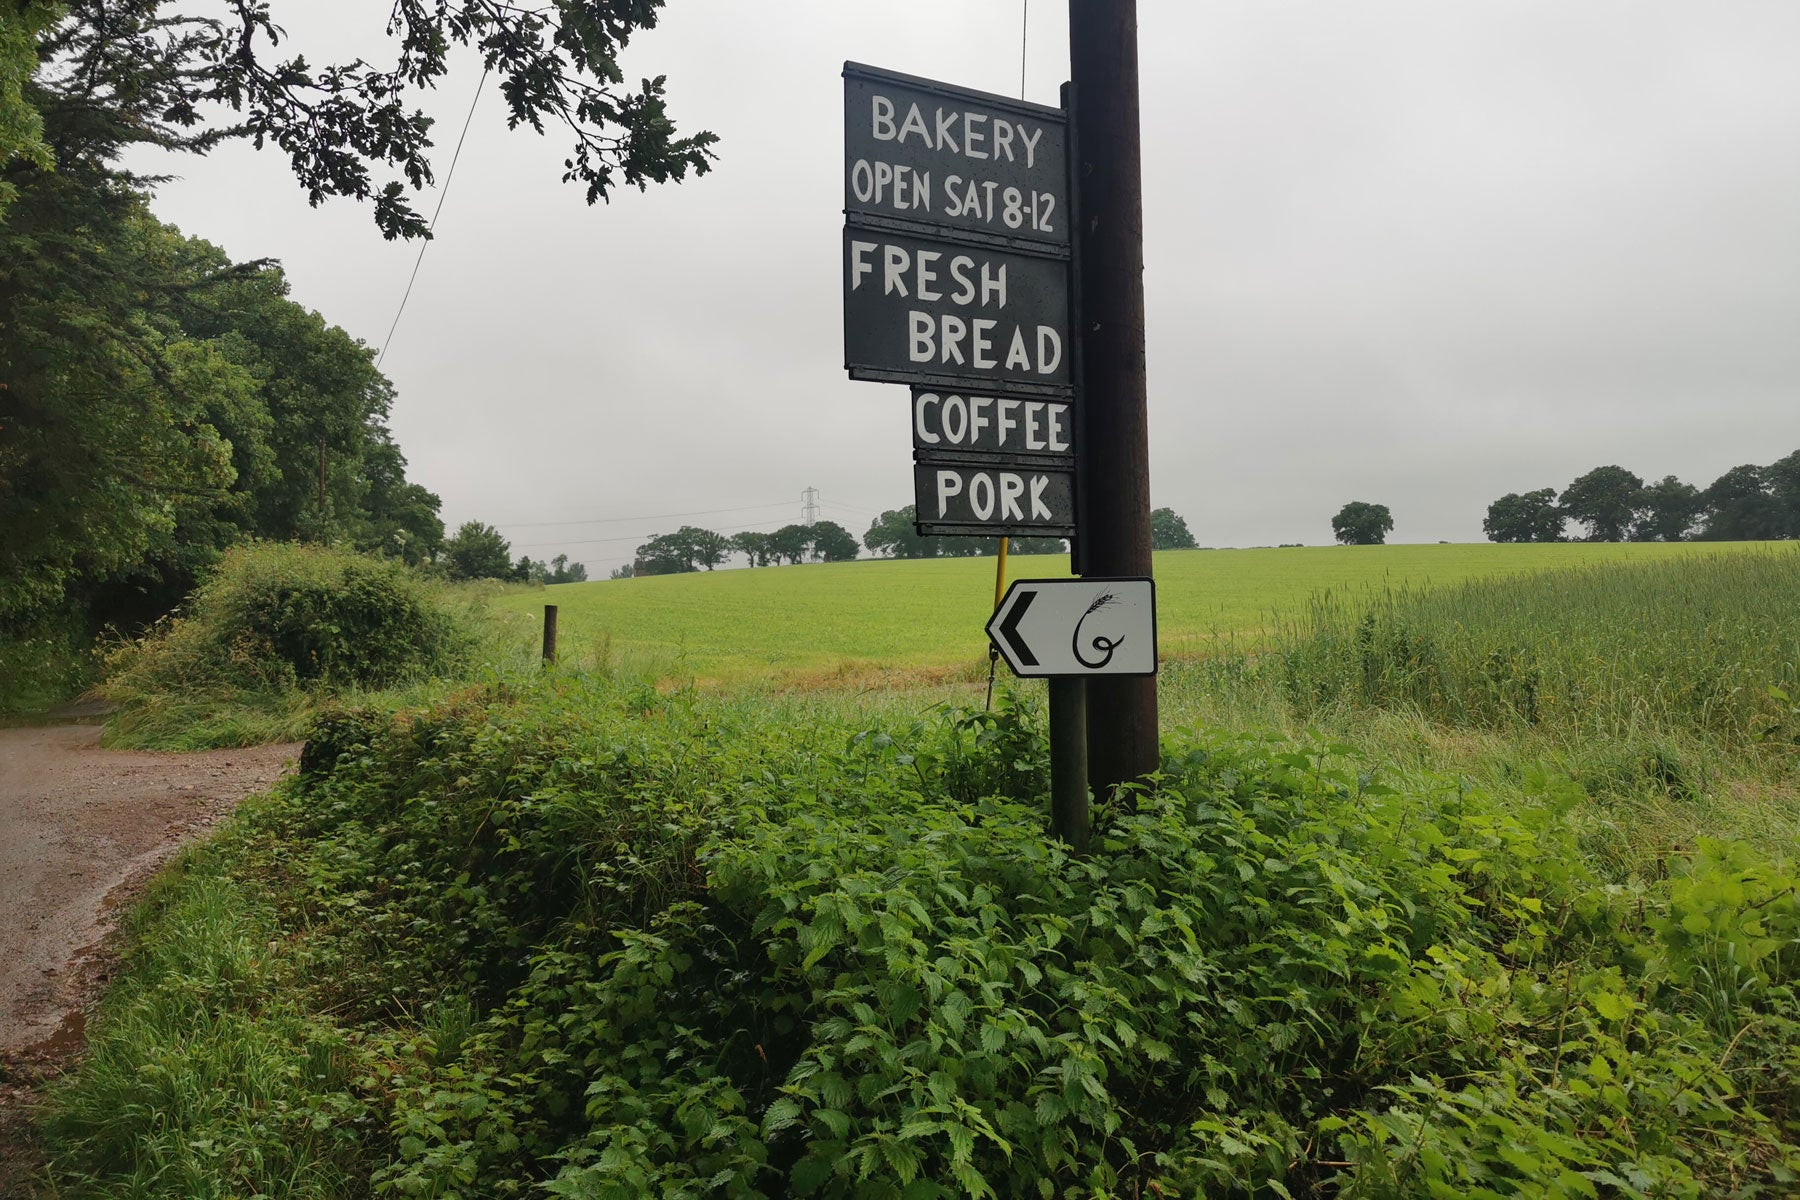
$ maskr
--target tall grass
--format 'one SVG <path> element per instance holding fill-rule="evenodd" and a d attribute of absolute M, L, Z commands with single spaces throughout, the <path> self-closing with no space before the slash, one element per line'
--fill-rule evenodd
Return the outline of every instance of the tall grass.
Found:
<path fill-rule="evenodd" d="M 1291 629 L 1279 648 L 1281 687 L 1302 714 L 1342 705 L 1411 709 L 1438 723 L 1472 729 L 1546 728 L 1570 737 L 1631 741 L 1653 736 L 1704 732 L 1735 748 L 1777 741 L 1792 745 L 1800 733 L 1800 715 L 1786 697 L 1800 691 L 1800 553 L 1771 551 L 1640 565 L 1616 564 L 1503 580 L 1474 582 L 1440 592 L 1391 591 L 1362 604 L 1328 592 L 1312 602 L 1304 624 Z"/>
<path fill-rule="evenodd" d="M 135 914 L 127 968 L 106 999 L 81 1070 L 59 1089 L 44 1122 L 58 1197 L 185 1197 L 196 1200 L 258 1195 L 277 1200 L 332 1200 L 357 1192 L 345 1170 L 356 1158 L 354 1124 L 362 1109 L 340 1095 L 347 1083 L 341 1036 L 328 1023 L 304 1012 L 280 977 L 276 913 L 263 889 L 227 878 L 216 861 L 194 872 L 177 866 Z"/>

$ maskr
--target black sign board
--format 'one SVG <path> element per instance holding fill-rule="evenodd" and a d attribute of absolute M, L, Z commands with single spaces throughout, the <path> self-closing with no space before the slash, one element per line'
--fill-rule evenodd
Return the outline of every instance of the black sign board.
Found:
<path fill-rule="evenodd" d="M 846 150 L 844 210 L 847 214 L 958 230 L 977 239 L 994 238 L 1065 248 L 1069 243 L 1065 112 L 1056 109 L 846 62 L 844 69 Z"/>
<path fill-rule="evenodd" d="M 977 455 L 1011 458 L 1042 456 L 1073 460 L 1073 409 L 1068 401 L 1024 396 L 990 396 L 917 388 L 912 391 L 912 436 L 915 455 L 922 461 L 928 457 L 947 459 Z"/>
<path fill-rule="evenodd" d="M 908 383 L 941 387 L 977 387 L 988 391 L 1067 395 L 1071 389 L 1068 325 L 1068 264 L 1064 260 L 991 247 L 966 245 L 895 232 L 850 226 L 843 231 L 846 367 L 852 379 Z"/>
<path fill-rule="evenodd" d="M 1075 530 L 1073 471 L 1063 466 L 1029 466 L 1021 463 L 988 464 L 962 461 L 915 462 L 915 497 L 918 532 L 925 535 L 966 534 L 997 536 L 1024 534 L 1072 536 Z"/>

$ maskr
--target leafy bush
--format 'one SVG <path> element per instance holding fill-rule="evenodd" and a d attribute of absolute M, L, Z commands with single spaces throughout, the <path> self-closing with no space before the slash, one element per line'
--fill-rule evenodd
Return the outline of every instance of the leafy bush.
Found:
<path fill-rule="evenodd" d="M 398 562 L 319 546 L 267 543 L 231 549 L 181 613 L 142 640 L 112 654 L 108 693 L 127 700 L 151 695 L 237 691 L 277 693 L 303 688 L 381 687 L 453 668 L 471 639 L 430 585 Z"/>
<path fill-rule="evenodd" d="M 335 1028 L 354 1063 L 301 1080 L 280 1111 L 374 1114 L 335 1162 L 365 1165 L 341 1194 L 613 1197 L 1572 1196 L 1790 1196 L 1800 1168 L 1793 1103 L 1800 1090 L 1800 902 L 1788 863 L 1742 844 L 1705 844 L 1656 884 L 1604 885 L 1588 872 L 1560 808 L 1509 813 L 1452 779 L 1382 780 L 1347 748 L 1195 732 L 1172 738 L 1158 788 L 1099 809 L 1093 854 L 1076 860 L 1045 835 L 1040 731 L 1024 713 L 943 713 L 864 731 L 804 711 L 780 714 L 684 692 L 650 705 L 624 691 L 553 677 L 523 693 L 474 691 L 397 719 L 346 712 L 318 731 L 307 776 L 249 811 L 224 849 L 267 871 L 280 927 L 281 994 Z M 201 1047 L 231 1012 L 269 999 L 230 991 L 182 1033 Z M 131 1057 L 105 1018 L 97 1053 L 129 1080 Z M 99 1161 L 77 1135 L 60 1146 L 66 1171 Z M 253 1130 L 225 1156 L 235 1165 L 256 1159 Z M 144 1045 L 142 1059 L 175 1070 L 167 1051 Z"/>

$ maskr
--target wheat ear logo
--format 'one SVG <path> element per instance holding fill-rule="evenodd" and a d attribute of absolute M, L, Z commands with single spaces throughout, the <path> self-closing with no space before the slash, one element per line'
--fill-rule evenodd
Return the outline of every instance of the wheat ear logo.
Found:
<path fill-rule="evenodd" d="M 1118 602 L 1115 593 L 1105 592 L 1096 597 L 1075 626 L 1071 644 L 1072 652 L 1079 663 L 1089 669 L 1100 669 L 1110 663 L 1116 650 L 1123 645 L 1126 639 L 1122 637 L 1114 639 L 1102 634 L 1094 635 L 1090 642 L 1091 648 L 1102 656 L 1092 661 L 1083 653 L 1082 638 L 1082 627 L 1086 620 L 1095 613 Z"/>

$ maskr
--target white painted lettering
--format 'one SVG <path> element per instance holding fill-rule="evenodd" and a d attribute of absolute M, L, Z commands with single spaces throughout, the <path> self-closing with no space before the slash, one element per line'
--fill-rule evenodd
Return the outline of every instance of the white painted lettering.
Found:
<path fill-rule="evenodd" d="M 877 243 L 852 240 L 852 291 L 856 290 L 860 287 L 863 276 L 872 272 L 873 264 L 868 261 L 869 256 L 877 247 Z"/>
<path fill-rule="evenodd" d="M 1050 405 L 1049 421 L 1048 448 L 1055 452 L 1066 452 L 1069 448 L 1067 437 L 1067 421 L 1070 408 L 1067 404 Z"/>
<path fill-rule="evenodd" d="M 996 116 L 992 123 L 993 157 L 997 162 L 1003 154 L 1008 162 L 1014 161 L 1012 142 L 1014 127 L 1011 122 Z"/>
<path fill-rule="evenodd" d="M 933 266 L 942 256 L 942 251 L 921 251 L 917 256 L 918 268 L 916 286 L 917 296 L 922 301 L 935 301 L 942 298 L 942 293 L 933 286 L 937 281 L 938 275 Z"/>
<path fill-rule="evenodd" d="M 998 436 L 998 444 L 1003 447 L 1007 445 L 1009 433 L 1018 428 L 1018 422 L 1014 414 L 1020 403 L 1017 399 L 1006 398 L 999 401 L 997 426 Z"/>
<path fill-rule="evenodd" d="M 945 363 L 953 362 L 959 365 L 965 365 L 965 360 L 961 344 L 968 332 L 967 326 L 963 319 L 951 314 L 946 313 L 940 315 L 940 341 L 941 361 Z"/>
<path fill-rule="evenodd" d="M 1029 371 L 1032 366 L 1022 329 L 1015 326 L 1005 365 L 1006 370 Z"/>
<path fill-rule="evenodd" d="M 897 139 L 901 144 L 905 144 L 908 134 L 916 131 L 928 148 L 931 144 L 931 135 L 917 105 L 912 104 L 902 122 Z"/>
<path fill-rule="evenodd" d="M 1000 493 L 1001 515 L 1003 520 L 1025 520 L 1025 513 L 1018 503 L 1018 498 L 1025 493 L 1025 480 L 1018 475 L 1004 471 L 1000 476 Z"/>
<path fill-rule="evenodd" d="M 1036 401 L 1027 403 L 1024 416 L 1024 426 L 1025 448 L 1029 451 L 1041 451 L 1045 448 L 1043 438 L 1040 432 L 1040 418 L 1047 405 Z"/>
<path fill-rule="evenodd" d="M 997 307 L 1004 309 L 1007 303 L 1007 267 L 1005 263 L 999 264 L 997 273 L 993 270 L 994 264 L 984 260 L 981 265 L 981 307 L 987 307 L 993 299 L 997 296 Z"/>
<path fill-rule="evenodd" d="M 972 353 L 972 365 L 980 369 L 995 369 L 999 364 L 993 354 L 993 344 L 989 333 L 998 323 L 992 319 L 979 318 L 972 321 L 973 336 Z"/>
<path fill-rule="evenodd" d="M 911 256 L 904 248 L 891 244 L 884 245 L 884 279 L 883 296 L 890 295 L 897 291 L 901 296 L 909 295 L 904 279 L 905 272 L 910 268 Z"/>
<path fill-rule="evenodd" d="M 1026 165 L 1028 169 L 1035 168 L 1035 152 L 1037 144 L 1044 132 L 1042 127 L 1028 133 L 1023 126 L 1020 126 L 1020 135 L 1026 150 Z"/>
<path fill-rule="evenodd" d="M 951 395 L 944 402 L 941 412 L 940 423 L 945 439 L 952 445 L 962 444 L 968 432 L 969 416 L 967 401 L 961 395 Z"/>
<path fill-rule="evenodd" d="M 1049 481 L 1048 476 L 1034 475 L 1031 480 L 1030 489 L 1030 505 L 1032 519 L 1051 520 L 1054 514 L 1042 498 Z"/>
<path fill-rule="evenodd" d="M 978 519 L 985 521 L 992 516 L 995 504 L 995 488 L 992 478 L 984 472 L 973 474 L 969 484 L 969 499 L 972 510 Z"/>
<path fill-rule="evenodd" d="M 938 519 L 943 519 L 947 514 L 950 500 L 961 493 L 963 489 L 962 481 L 955 471 L 939 469 L 937 475 Z"/>
<path fill-rule="evenodd" d="M 915 436 L 922 443 L 930 445 L 938 444 L 943 440 L 935 433 L 931 432 L 925 417 L 927 406 L 941 406 L 942 397 L 934 393 L 920 393 L 915 400 Z M 942 416 L 940 411 L 940 427 L 942 424 Z"/>
<path fill-rule="evenodd" d="M 1038 373 L 1046 375 L 1054 373 L 1060 363 L 1062 350 L 1059 333 L 1052 327 L 1039 325 L 1038 330 Z"/>
<path fill-rule="evenodd" d="M 872 135 L 877 140 L 894 140 L 896 136 L 896 128 L 894 122 L 895 109 L 892 100 L 884 96 L 877 94 L 872 96 Z"/>
<path fill-rule="evenodd" d="M 964 136 L 964 151 L 969 158 L 986 159 L 990 157 L 986 150 L 977 151 L 977 143 L 985 143 L 988 134 L 976 128 L 978 123 L 986 124 L 989 117 L 985 114 L 964 112 L 963 116 Z"/>
<path fill-rule="evenodd" d="M 858 202 L 867 203 L 874 199 L 874 173 L 867 159 L 860 159 L 853 165 L 851 173 L 852 191 Z"/>
<path fill-rule="evenodd" d="M 953 133 L 957 115 L 954 111 L 947 112 L 942 107 L 935 112 L 937 137 L 936 148 L 941 151 L 947 147 L 952 154 L 959 152 Z"/>
<path fill-rule="evenodd" d="M 959 255 L 951 261 L 951 276 L 958 285 L 958 289 L 950 297 L 953 302 L 960 305 L 967 305 L 973 301 L 976 295 L 976 289 L 968 272 L 974 265 L 974 259 L 965 255 Z"/>
<path fill-rule="evenodd" d="M 909 349 L 909 360 L 916 363 L 933 361 L 936 355 L 933 337 L 935 330 L 935 323 L 930 313 L 913 310 L 908 313 L 910 330 Z"/>
<path fill-rule="evenodd" d="M 981 431 L 989 426 L 990 422 L 983 411 L 993 403 L 990 397 L 977 397 L 969 398 L 970 415 L 970 444 L 979 443 Z"/>

